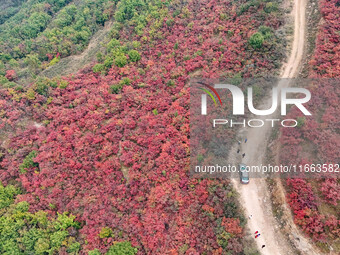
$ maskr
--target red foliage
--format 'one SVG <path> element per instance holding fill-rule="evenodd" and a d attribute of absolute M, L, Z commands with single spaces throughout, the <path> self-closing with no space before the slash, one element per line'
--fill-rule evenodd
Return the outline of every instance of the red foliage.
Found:
<path fill-rule="evenodd" d="M 340 220 L 339 220 L 334 216 L 332 215 L 327 219 L 325 223 L 325 228 L 326 226 L 327 230 L 333 238 L 338 238 L 340 235 Z"/>
<path fill-rule="evenodd" d="M 175 16 L 173 26 L 164 25 L 159 31 L 162 35 L 161 39 L 151 38 L 148 27 L 142 37 L 152 41 L 153 49 L 148 41 L 144 42 L 139 50 L 142 57 L 139 62 L 127 64 L 124 68 L 112 67 L 106 77 L 84 70 L 76 75 L 64 79 L 69 82 L 66 88 L 50 88 L 46 97 L 35 93 L 35 99 L 30 99 L 22 94 L 18 101 L 10 90 L 2 89 L 0 95 L 0 104 L 4 110 L 0 124 L 2 128 L 13 129 L 22 125 L 21 120 L 34 120 L 45 125 L 29 125 L 25 130 L 17 129 L 16 135 L 7 142 L 9 147 L 0 163 L 0 178 L 5 184 L 14 178 L 21 182 L 26 192 L 20 199 L 30 201 L 31 210 L 47 210 L 52 214 L 58 211 L 71 211 L 84 224 L 81 230 L 89 244 L 84 249 L 98 248 L 104 251 L 121 236 L 140 248 L 140 254 L 172 254 L 184 245 L 189 245 L 186 254 L 222 254 L 216 238 L 217 219 L 223 219 L 224 228 L 235 235 L 228 243 L 229 249 L 241 254 L 243 248 L 238 239 L 243 235 L 239 220 L 235 218 L 222 218 L 227 214 L 225 206 L 233 200 L 227 196 L 230 189 L 227 181 L 217 181 L 189 179 L 188 167 L 189 163 L 189 94 L 187 84 L 191 75 L 213 78 L 224 73 L 234 74 L 241 71 L 245 77 L 274 70 L 277 64 L 267 53 L 247 51 L 249 35 L 263 24 L 263 16 L 257 16 L 256 11 L 237 16 L 233 2 L 223 0 L 215 1 L 190 1 L 187 6 L 189 11 L 188 17 L 181 15 Z M 19 166 L 31 150 L 36 150 L 38 154 L 35 159 L 39 170 L 31 168 L 25 173 L 18 173 Z M 131 84 L 125 86 L 120 94 L 110 94 L 110 86 L 119 82 L 123 78 L 130 78 Z M 98 234 L 102 227 L 109 227 L 113 230 L 115 238 L 99 238 Z M 133 39 L 129 30 L 123 29 L 120 34 L 120 41 L 142 40 L 136 34 Z M 264 22 L 276 29 L 281 22 L 272 15 Z M 222 20 L 219 13 L 226 13 L 230 18 Z M 174 81 L 174 86 L 169 86 L 169 81 Z"/>
<path fill-rule="evenodd" d="M 339 184 L 337 179 L 326 179 L 321 185 L 321 189 L 322 193 L 325 198 L 327 202 L 335 206 L 336 206 L 338 202 L 340 199 L 340 194 L 339 190 L 340 190 Z"/>
<path fill-rule="evenodd" d="M 49 61 L 53 59 L 53 55 L 49 53 L 47 53 L 46 56 L 47 57 Z"/>
<path fill-rule="evenodd" d="M 338 131 L 340 124 L 340 111 L 339 102 L 340 96 L 339 79 L 333 80 L 320 79 L 317 86 L 311 86 L 310 89 L 312 96 L 312 100 L 307 104 L 314 116 L 305 117 L 304 125 L 297 129 L 283 129 L 281 139 L 282 148 L 280 157 L 282 162 L 297 164 L 307 162 L 302 159 L 309 158 L 308 163 L 322 164 L 325 163 L 339 163 L 339 157 L 340 137 Z M 324 215 L 318 211 L 319 201 L 324 201 L 337 208 L 340 196 L 340 190 L 339 179 L 325 179 L 323 178 L 314 183 L 314 189 L 321 191 L 322 195 L 320 198 L 313 193 L 309 179 L 304 180 L 300 179 L 291 180 L 287 180 L 287 184 L 288 190 L 287 199 L 293 211 L 296 223 L 301 226 L 304 231 L 316 240 L 325 241 L 327 236 L 334 239 L 339 235 L 339 221 L 336 217 Z M 340 8 L 337 0 L 320 0 L 319 4 L 324 21 L 319 28 L 314 55 L 310 63 L 311 68 L 309 77 L 313 78 L 340 78 L 340 35 L 338 32 L 340 28 Z M 296 118 L 299 114 L 295 109 L 290 112 L 288 116 Z M 304 149 L 302 143 L 306 144 Z"/>
<path fill-rule="evenodd" d="M 340 29 L 340 18 L 338 14 L 340 11 L 340 7 L 337 0 L 320 0 L 319 3 L 320 8 L 324 21 L 319 30 L 316 43 L 316 47 L 314 57 L 310 63 L 312 70 L 312 75 L 314 76 L 318 75 L 323 77 L 327 77 L 332 78 L 339 77 L 340 71 L 340 36 L 338 32 Z"/>
<path fill-rule="evenodd" d="M 9 81 L 12 81 L 16 79 L 17 77 L 15 70 L 7 70 L 5 76 Z"/>
<path fill-rule="evenodd" d="M 238 237 L 241 237 L 243 232 L 243 230 L 240 226 L 240 222 L 238 218 L 227 218 L 223 217 L 221 226 L 224 226 L 225 230 L 229 233 L 230 233 Z"/>

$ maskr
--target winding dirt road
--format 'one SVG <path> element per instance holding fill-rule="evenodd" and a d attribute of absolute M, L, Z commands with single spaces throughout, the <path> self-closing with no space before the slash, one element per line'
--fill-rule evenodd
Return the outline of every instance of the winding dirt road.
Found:
<path fill-rule="evenodd" d="M 273 214 L 271 206 L 270 195 L 265 178 L 253 178 L 250 172 L 250 183 L 246 185 L 240 184 L 238 179 L 233 179 L 234 186 L 240 195 L 240 201 L 244 208 L 246 216 L 253 215 L 248 221 L 249 235 L 254 236 L 255 231 L 259 231 L 261 235 L 255 241 L 261 254 L 268 255 L 293 255 L 297 254 L 297 250 L 306 255 L 320 254 L 314 248 L 312 244 L 304 237 L 294 224 L 289 208 L 286 208 L 289 215 L 287 222 L 288 229 L 292 238 L 288 238 L 279 231 L 279 226 Z M 287 62 L 282 69 L 281 78 L 294 78 L 298 73 L 303 57 L 305 41 L 305 29 L 306 25 L 305 18 L 306 6 L 307 0 L 294 0 L 294 7 L 292 13 L 294 20 L 294 35 L 291 54 Z M 239 136 L 243 141 L 241 149 L 246 155 L 242 162 L 248 165 L 259 165 L 264 162 L 268 142 L 271 132 L 271 126 L 267 125 L 269 127 L 255 128 L 245 128 L 239 132 Z M 241 161 L 240 156 L 236 152 L 239 145 L 235 145 L 230 154 L 229 161 L 236 165 Z M 289 82 L 286 79 L 278 83 L 279 88 L 289 86 Z M 271 104 L 271 96 L 269 101 L 263 103 L 263 109 L 269 109 Z M 273 116 L 263 116 L 263 119 L 275 118 L 274 114 Z M 280 188 L 283 198 L 284 200 L 284 190 Z M 248 140 L 247 143 L 243 143 L 246 136 Z M 260 115 L 255 118 L 261 119 Z M 265 247 L 261 248 L 263 244 Z"/>

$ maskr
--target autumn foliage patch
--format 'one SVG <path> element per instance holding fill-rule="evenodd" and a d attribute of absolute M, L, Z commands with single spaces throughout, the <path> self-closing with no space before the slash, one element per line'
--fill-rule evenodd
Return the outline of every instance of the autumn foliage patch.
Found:
<path fill-rule="evenodd" d="M 6 185 L 14 181 L 19 183 L 26 192 L 17 198 L 16 202 L 27 201 L 31 212 L 43 210 L 52 216 L 65 211 L 72 213 L 80 224 L 79 233 L 84 240 L 82 252 L 115 254 L 124 247 L 133 255 L 138 248 L 138 254 L 221 254 L 225 252 L 242 253 L 245 248 L 242 244 L 244 220 L 239 211 L 234 192 L 227 181 L 190 179 L 188 171 L 189 161 L 189 100 L 188 81 L 192 76 L 209 78 L 250 76 L 276 72 L 282 56 L 280 37 L 273 32 L 282 26 L 282 17 L 276 8 L 269 10 L 263 1 L 252 1 L 255 5 L 245 6 L 238 1 L 219 0 L 176 2 L 169 3 L 160 1 L 150 2 L 145 6 L 138 1 L 133 2 L 138 11 L 130 12 L 131 5 L 117 5 L 116 22 L 111 32 L 112 41 L 98 58 L 98 64 L 69 77 L 38 80 L 26 88 L 18 87 L 7 78 L 2 80 L 3 87 L 0 92 L 0 126 L 6 138 L 0 156 L 0 179 Z M 264 38 L 263 47 L 254 49 L 248 40 L 258 30 Z M 146 18 L 138 13 L 147 13 Z M 278 53 L 273 55 L 270 50 Z"/>
<path fill-rule="evenodd" d="M 339 131 L 340 121 L 339 117 L 340 115 L 339 100 L 340 96 L 339 83 L 340 71 L 340 36 L 339 32 L 340 26 L 340 18 L 338 14 L 340 10 L 339 2 L 335 0 L 328 1 L 320 0 L 319 5 L 323 19 L 317 35 L 315 52 L 310 62 L 310 68 L 309 77 L 321 79 L 324 78 L 334 78 L 335 80 L 324 80 L 316 84 L 320 85 L 307 88 L 311 91 L 312 99 L 307 108 L 313 112 L 313 116 L 309 117 L 299 117 L 301 125 L 298 129 L 282 130 L 280 139 L 282 146 L 280 157 L 282 162 L 307 163 L 309 164 L 314 163 L 319 164 L 327 163 L 338 164 L 340 157 L 339 151 L 340 143 Z M 336 240 L 334 229 L 340 229 L 340 223 L 338 213 L 340 188 L 339 179 L 326 179 L 308 180 L 294 179 L 292 180 L 287 180 L 287 199 L 295 216 L 295 221 L 311 238 L 324 244 L 330 240 Z M 293 109 L 288 116 L 295 116 L 300 115 Z"/>

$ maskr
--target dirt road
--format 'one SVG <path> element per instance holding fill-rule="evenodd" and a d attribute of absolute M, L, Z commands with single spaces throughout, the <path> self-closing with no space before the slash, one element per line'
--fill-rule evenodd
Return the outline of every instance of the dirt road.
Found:
<path fill-rule="evenodd" d="M 286 213 L 290 215 L 287 224 L 292 237 L 288 242 L 288 238 L 284 237 L 279 230 L 279 227 L 272 212 L 270 195 L 264 178 L 252 178 L 249 184 L 245 185 L 240 184 L 238 180 L 234 179 L 233 182 L 236 189 L 240 195 L 240 201 L 244 208 L 247 217 L 252 214 L 252 218 L 248 220 L 249 233 L 254 237 L 255 231 L 259 231 L 261 235 L 255 239 L 259 251 L 265 255 L 288 255 L 297 253 L 289 242 L 294 243 L 295 248 L 303 254 L 309 255 L 318 254 L 317 252 L 309 242 L 300 232 L 296 227 L 294 223 L 288 208 Z M 307 0 L 294 0 L 294 7 L 292 13 L 294 20 L 294 35 L 291 54 L 281 73 L 281 78 L 294 78 L 297 74 L 299 70 L 304 52 L 305 38 L 305 13 Z M 256 128 L 245 128 L 240 132 L 239 137 L 243 139 L 241 151 L 246 154 L 243 163 L 250 165 L 259 165 L 264 162 L 268 141 L 272 129 L 269 124 L 268 127 Z M 239 145 L 235 145 L 230 154 L 229 162 L 239 163 L 241 159 L 239 155 L 235 153 L 236 149 Z M 281 81 L 278 85 L 279 88 L 289 86 L 289 82 L 285 81 Z M 271 99 L 263 104 L 263 109 L 269 109 L 271 104 Z M 263 119 L 269 119 L 274 118 L 274 116 L 263 116 Z M 248 140 L 247 143 L 243 143 L 246 136 Z M 285 192 L 281 188 L 283 197 Z M 262 117 L 256 116 L 257 120 Z M 263 244 L 265 247 L 261 248 Z"/>

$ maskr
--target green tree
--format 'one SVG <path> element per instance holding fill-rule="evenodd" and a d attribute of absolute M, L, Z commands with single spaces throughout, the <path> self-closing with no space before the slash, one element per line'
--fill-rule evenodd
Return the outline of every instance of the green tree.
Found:
<path fill-rule="evenodd" d="M 20 31 L 19 33 L 24 37 L 29 39 L 31 38 L 35 38 L 38 34 L 40 32 L 46 27 L 48 23 L 51 18 L 51 16 L 45 13 L 41 12 L 34 12 L 27 20 L 25 24 L 21 26 L 20 27 Z"/>

